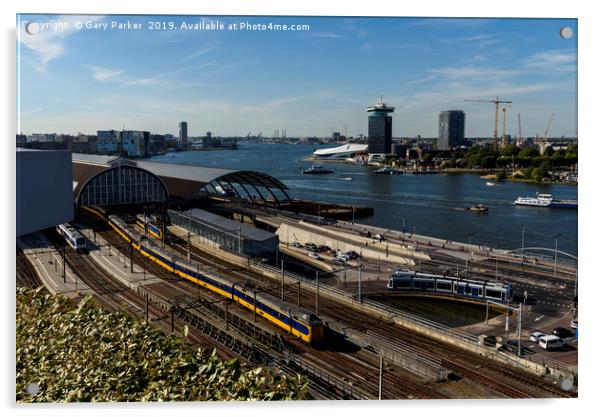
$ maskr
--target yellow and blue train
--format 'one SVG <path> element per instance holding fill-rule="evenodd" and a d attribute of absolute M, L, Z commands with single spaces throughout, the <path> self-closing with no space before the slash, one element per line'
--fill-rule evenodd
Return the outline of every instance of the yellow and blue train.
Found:
<path fill-rule="evenodd" d="M 162 239 L 163 235 L 162 229 L 155 223 L 155 219 L 153 217 L 142 214 L 138 214 L 136 217 L 136 223 L 142 230 L 146 230 L 149 234 L 156 238 L 160 240 Z"/>
<path fill-rule="evenodd" d="M 263 317 L 284 330 L 308 343 L 320 341 L 324 336 L 324 326 L 322 320 L 315 314 L 309 311 L 287 303 L 266 294 L 257 294 L 246 288 L 243 282 L 199 271 L 196 264 L 193 264 L 167 253 L 153 244 L 131 229 L 125 222 L 118 217 L 113 215 L 106 216 L 102 211 L 94 207 L 82 207 L 86 210 L 100 217 L 105 218 L 110 226 L 137 251 L 170 272 L 221 295 L 228 298 Z"/>

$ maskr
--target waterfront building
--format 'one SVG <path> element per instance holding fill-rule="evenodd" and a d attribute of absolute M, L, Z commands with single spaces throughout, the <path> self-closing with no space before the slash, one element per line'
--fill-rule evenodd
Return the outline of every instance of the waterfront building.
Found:
<path fill-rule="evenodd" d="M 116 154 L 121 152 L 121 132 L 113 130 L 105 130 L 101 131 L 97 131 L 96 152 L 103 154 Z"/>
<path fill-rule="evenodd" d="M 368 148 L 367 150 L 369 154 L 385 154 L 387 155 L 391 153 L 392 133 L 392 118 L 389 114 L 393 112 L 395 108 L 384 103 L 381 96 L 380 100 L 375 106 L 369 107 L 365 110 L 369 113 L 368 122 Z"/>
<path fill-rule="evenodd" d="M 341 146 L 321 149 L 316 150 L 313 154 L 314 159 L 344 159 L 356 157 L 355 156 L 360 153 L 365 153 L 367 150 L 369 145 L 363 144 L 346 144 Z"/>
<path fill-rule="evenodd" d="M 440 112 L 439 117 L 439 135 L 437 143 L 439 150 L 448 150 L 461 147 L 465 144 L 465 113 L 460 110 L 449 110 Z"/>
<path fill-rule="evenodd" d="M 187 122 L 183 121 L 179 123 L 179 138 L 183 149 L 187 149 L 188 147 L 188 137 Z"/>
<path fill-rule="evenodd" d="M 148 155 L 149 149 L 150 133 L 145 131 L 123 131 L 121 136 L 122 142 L 122 148 L 123 152 L 126 156 L 135 157 L 144 157 Z"/>

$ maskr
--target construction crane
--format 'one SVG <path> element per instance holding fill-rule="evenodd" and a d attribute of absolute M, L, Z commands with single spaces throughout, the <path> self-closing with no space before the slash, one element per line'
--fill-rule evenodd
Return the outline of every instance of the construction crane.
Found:
<path fill-rule="evenodd" d="M 508 145 L 506 137 L 506 113 L 510 106 L 502 108 L 503 118 L 502 125 L 502 148 L 506 147 Z"/>
<path fill-rule="evenodd" d="M 485 102 L 494 103 L 495 105 L 494 129 L 493 136 L 493 148 L 496 149 L 498 140 L 498 123 L 499 105 L 500 103 L 507 104 L 511 104 L 513 101 L 500 100 L 498 96 L 493 100 L 464 100 L 467 102 Z"/>
<path fill-rule="evenodd" d="M 549 120 L 543 136 L 543 141 L 545 142 L 547 139 L 548 132 L 552 121 L 555 115 L 556 114 L 552 113 Z"/>

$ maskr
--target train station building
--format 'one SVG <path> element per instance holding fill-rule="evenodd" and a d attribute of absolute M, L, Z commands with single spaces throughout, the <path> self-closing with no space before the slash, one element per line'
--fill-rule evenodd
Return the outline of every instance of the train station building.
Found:
<path fill-rule="evenodd" d="M 177 206 L 184 205 L 188 202 L 213 196 L 217 197 L 239 199 L 259 204 L 274 205 L 290 201 L 286 185 L 265 173 L 254 171 L 243 171 L 135 160 L 114 156 L 79 154 L 72 155 L 75 205 L 95 205 L 104 206 L 108 205 L 131 204 L 170 203 Z"/>

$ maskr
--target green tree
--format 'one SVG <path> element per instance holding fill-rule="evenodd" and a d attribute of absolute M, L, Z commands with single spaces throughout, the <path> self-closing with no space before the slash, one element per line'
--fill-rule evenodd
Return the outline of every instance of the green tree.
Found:
<path fill-rule="evenodd" d="M 537 149 L 533 147 L 525 147 L 518 153 L 519 158 L 531 158 L 539 156 L 539 153 Z"/>
<path fill-rule="evenodd" d="M 501 171 L 503 172 L 498 172 L 496 175 L 496 181 L 502 181 L 507 179 L 507 175 L 505 171 Z"/>

